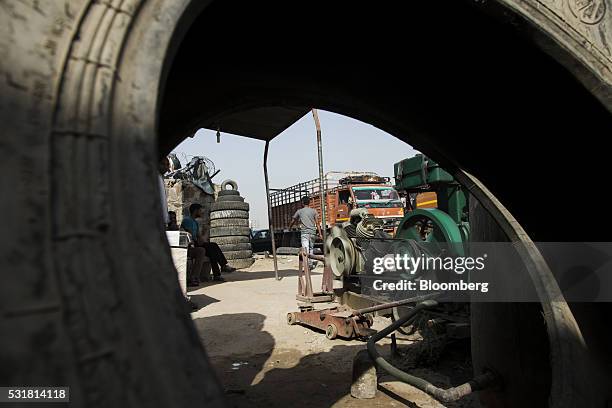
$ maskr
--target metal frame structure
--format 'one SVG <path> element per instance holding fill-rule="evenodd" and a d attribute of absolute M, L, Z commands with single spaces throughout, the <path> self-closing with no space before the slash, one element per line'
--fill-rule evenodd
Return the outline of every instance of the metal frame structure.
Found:
<path fill-rule="evenodd" d="M 330 302 L 334 301 L 332 273 L 330 268 L 325 263 L 325 259 L 323 256 L 310 254 L 306 253 L 302 247 L 299 253 L 298 291 L 295 299 L 304 303 L 307 308 L 313 303 Z M 308 263 L 308 258 L 323 262 L 324 264 L 324 269 L 320 292 L 314 292 L 312 282 L 311 272 Z"/>

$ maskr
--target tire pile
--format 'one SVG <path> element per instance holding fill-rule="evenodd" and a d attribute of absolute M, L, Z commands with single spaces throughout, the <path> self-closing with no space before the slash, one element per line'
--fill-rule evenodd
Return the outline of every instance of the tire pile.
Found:
<path fill-rule="evenodd" d="M 250 239 L 249 216 L 249 204 L 244 202 L 244 198 L 240 196 L 236 182 L 232 180 L 225 180 L 221 185 L 217 200 L 211 207 L 210 220 L 210 241 L 217 243 L 228 261 L 229 265 L 237 269 L 247 268 L 251 266 L 254 262 Z M 230 189 L 226 188 L 229 186 L 233 187 Z"/>

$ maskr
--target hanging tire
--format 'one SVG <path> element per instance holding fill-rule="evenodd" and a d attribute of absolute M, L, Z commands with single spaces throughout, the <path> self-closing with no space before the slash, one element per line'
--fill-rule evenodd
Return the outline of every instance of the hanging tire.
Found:
<path fill-rule="evenodd" d="M 242 218 L 225 218 L 221 219 L 215 219 L 210 221 L 210 228 L 225 227 L 231 227 L 235 226 L 242 227 L 249 227 L 249 220 Z"/>
<path fill-rule="evenodd" d="M 255 261 L 254 258 L 248 258 L 246 259 L 245 259 L 228 260 L 228 265 L 229 265 L 237 269 L 242 269 L 250 267 Z"/>
<path fill-rule="evenodd" d="M 220 247 L 224 245 L 229 245 L 242 244 L 249 243 L 250 246 L 250 238 L 247 236 L 219 236 L 217 237 L 211 237 L 210 240 L 212 242 L 217 243 Z"/>
<path fill-rule="evenodd" d="M 217 227 L 210 229 L 210 237 L 227 236 L 250 236 L 250 228 L 246 227 Z"/>
<path fill-rule="evenodd" d="M 235 244 L 218 244 L 221 251 L 225 253 L 227 251 L 251 251 L 252 253 L 252 248 L 250 243 L 237 243 Z"/>
<path fill-rule="evenodd" d="M 211 212 L 210 216 L 210 220 L 224 219 L 227 218 L 248 219 L 249 215 L 248 211 L 238 210 L 219 210 Z"/>
<path fill-rule="evenodd" d="M 218 192 L 218 196 L 238 196 L 240 195 L 238 190 L 222 190 Z"/>
<path fill-rule="evenodd" d="M 227 260 L 234 260 L 252 258 L 253 254 L 251 250 L 243 250 L 241 251 L 224 251 L 224 256 L 225 256 Z"/>
<path fill-rule="evenodd" d="M 236 181 L 229 179 L 227 179 L 223 181 L 221 185 L 221 190 L 224 191 L 231 191 L 227 189 L 227 187 L 228 185 L 232 187 L 232 190 L 238 190 L 238 186 Z"/>
<path fill-rule="evenodd" d="M 244 202 L 244 197 L 233 195 L 225 195 L 221 196 L 218 196 L 217 200 L 215 201 L 220 202 Z"/>
<path fill-rule="evenodd" d="M 249 205 L 250 204 L 241 202 L 233 201 L 230 201 L 226 202 L 216 202 L 211 205 L 211 211 L 228 210 L 237 210 L 248 211 L 249 209 Z"/>

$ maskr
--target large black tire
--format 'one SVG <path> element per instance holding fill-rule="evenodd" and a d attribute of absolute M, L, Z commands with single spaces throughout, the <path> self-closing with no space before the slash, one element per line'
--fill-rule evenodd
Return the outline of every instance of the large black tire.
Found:
<path fill-rule="evenodd" d="M 250 238 L 247 236 L 218 236 L 216 237 L 211 237 L 209 241 L 217 243 L 220 246 L 224 245 L 241 244 L 249 243 L 250 246 Z"/>
<path fill-rule="evenodd" d="M 568 304 L 563 302 L 547 264 L 528 236 L 545 240 L 563 228 L 562 241 L 605 240 L 608 223 L 583 223 L 580 229 L 564 228 L 565 206 L 549 206 L 541 212 L 526 197 L 541 194 L 541 183 L 531 183 L 533 166 L 517 166 L 514 149 L 491 149 L 491 142 L 523 146 L 521 160 L 557 174 L 567 167 L 567 158 L 575 154 L 576 143 L 556 143 L 558 138 L 580 134 L 579 144 L 587 153 L 590 175 L 608 174 L 603 137 L 608 133 L 612 105 L 610 59 L 611 25 L 609 0 L 587 2 L 518 0 L 475 2 L 411 2 L 413 23 L 396 36 L 379 29 L 387 20 L 375 18 L 367 37 L 399 49 L 420 32 L 432 37 L 412 50 L 422 69 L 399 65 L 401 53 L 378 71 L 376 65 L 362 64 L 336 82 L 334 59 L 317 70 L 273 64 L 265 68 L 248 66 L 224 76 L 209 62 L 203 70 L 172 71 L 183 49 L 193 59 L 188 68 L 210 57 L 211 51 L 191 52 L 189 41 L 201 51 L 203 42 L 181 40 L 239 15 L 266 27 L 264 2 L 253 2 L 262 14 L 241 12 L 230 2 L 213 2 L 217 13 L 207 21 L 206 2 L 191 0 L 140 0 L 120 2 L 82 0 L 29 2 L 5 0 L 0 15 L 0 118 L 3 128 L 0 143 L 2 173 L 0 213 L 4 215 L 0 262 L 0 362 L 0 384 L 69 385 L 72 407 L 174 407 L 223 405 L 223 392 L 203 350 L 178 285 L 162 225 L 156 169 L 158 160 L 199 124 L 222 112 L 261 105 L 300 106 L 320 105 L 372 123 L 409 142 L 436 160 L 441 158 L 517 245 L 540 292 L 549 347 L 530 350 L 514 362 L 519 365 L 533 354 L 550 355 L 551 392 L 544 401 L 531 399 L 524 405 L 565 407 L 602 406 L 610 400 L 608 303 L 571 305 L 582 310 L 581 330 Z M 566 171 L 562 177 L 547 177 L 547 190 L 562 191 L 569 185 L 597 191 L 602 178 Z M 501 335 L 525 330 L 520 321 L 509 323 L 492 308 L 478 304 L 491 317 L 481 323 Z M 529 397 L 531 392 L 504 377 L 503 387 L 486 390 L 499 405 L 512 406 L 499 391 Z M 205 45 L 240 55 L 252 41 L 236 41 L 228 48 L 220 35 Z M 474 371 L 504 372 L 475 347 Z M 353 6 L 358 18 L 345 18 L 338 32 L 356 33 L 362 16 Z M 503 343 L 488 342 L 478 330 L 475 335 L 494 356 L 506 353 Z M 439 49 L 450 40 L 459 45 L 461 59 Z M 463 167 L 496 189 L 491 193 Z M 465 90 L 473 93 L 477 103 L 465 103 Z M 326 10 L 326 17 L 340 22 L 333 10 Z M 560 151 L 552 156 L 545 149 L 552 144 Z M 372 5 L 364 11 L 370 15 L 381 10 Z M 448 103 L 440 105 L 439 94 L 448 95 Z M 528 227 L 525 232 L 509 211 Z M 274 40 L 269 42 L 271 54 L 277 51 Z M 225 13 L 218 3 L 231 4 Z M 295 33 L 308 31 L 295 24 Z M 478 120 L 465 120 L 478 111 Z M 492 194 L 497 192 L 508 210 Z M 523 345 L 508 341 L 516 349 Z"/>
<path fill-rule="evenodd" d="M 219 247 L 223 252 L 228 251 L 243 251 L 248 250 L 249 252 L 252 248 L 250 243 L 238 243 L 234 244 L 219 244 Z"/>
<path fill-rule="evenodd" d="M 249 227 L 249 220 L 242 218 L 225 218 L 221 219 L 210 220 L 210 228 L 227 227 L 235 226 L 242 227 Z"/>
<path fill-rule="evenodd" d="M 218 196 L 238 196 L 240 195 L 238 190 L 222 190 L 218 192 Z"/>
<path fill-rule="evenodd" d="M 147 90 L 150 80 L 127 73 L 140 66 L 134 59 L 157 55 L 160 69 L 168 49 L 167 40 L 161 43 L 142 31 L 167 32 L 169 21 L 177 21 L 182 10 L 177 0 L 157 14 L 152 0 L 116 3 L 79 0 L 66 2 L 46 1 L 30 5 L 11 0 L 3 2 L 0 14 L 0 120 L 3 127 L 0 142 L 2 176 L 0 208 L 5 217 L 0 242 L 0 385 L 69 386 L 71 407 L 222 407 L 226 398 L 205 353 L 179 285 L 164 232 L 157 178 L 158 149 L 156 128 L 148 126 L 157 115 L 147 104 L 137 93 Z"/>
<path fill-rule="evenodd" d="M 242 250 L 240 251 L 224 251 L 224 256 L 225 256 L 227 260 L 234 260 L 251 258 L 253 254 L 251 250 Z"/>
<path fill-rule="evenodd" d="M 245 201 L 244 197 L 239 196 L 235 195 L 221 195 L 217 197 L 217 202 L 243 202 Z"/>
<path fill-rule="evenodd" d="M 218 227 L 210 229 L 210 238 L 216 237 L 223 236 L 250 236 L 250 227 Z"/>
<path fill-rule="evenodd" d="M 233 267 L 237 269 L 244 269 L 249 267 L 255 262 L 254 258 L 245 258 L 247 259 L 228 260 L 228 264 Z"/>
<path fill-rule="evenodd" d="M 249 215 L 248 211 L 238 210 L 219 210 L 211 212 L 210 217 L 211 220 L 221 219 L 228 218 L 237 218 L 248 219 Z"/>
<path fill-rule="evenodd" d="M 228 210 L 237 210 L 248 211 L 249 209 L 249 205 L 250 204 L 241 202 L 232 201 L 230 202 L 216 202 L 211 205 L 211 211 Z"/>

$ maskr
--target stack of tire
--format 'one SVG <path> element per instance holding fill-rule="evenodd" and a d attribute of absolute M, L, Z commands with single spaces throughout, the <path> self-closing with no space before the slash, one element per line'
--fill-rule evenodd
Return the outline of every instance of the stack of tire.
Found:
<path fill-rule="evenodd" d="M 232 180 L 225 180 L 221 185 L 221 189 L 218 193 L 217 201 L 211 205 L 210 222 L 210 241 L 217 243 L 228 261 L 229 265 L 237 269 L 247 268 L 251 266 L 254 262 L 250 239 L 249 216 L 249 204 L 244 202 L 244 198 L 240 196 L 236 182 Z"/>

